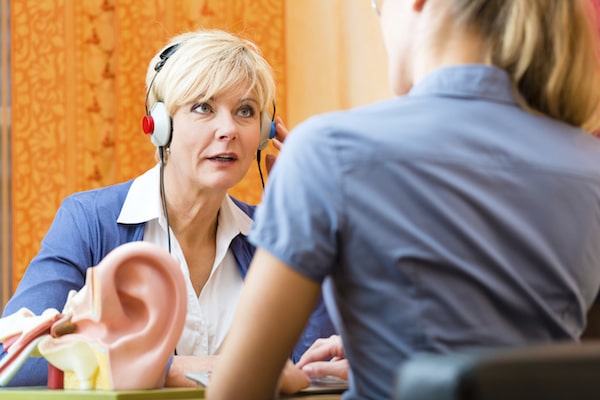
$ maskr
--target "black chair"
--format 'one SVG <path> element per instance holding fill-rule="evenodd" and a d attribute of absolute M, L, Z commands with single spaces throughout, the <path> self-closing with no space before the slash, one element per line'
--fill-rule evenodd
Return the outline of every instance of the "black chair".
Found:
<path fill-rule="evenodd" d="M 478 349 L 442 355 L 418 355 L 403 364 L 397 372 L 394 393 L 394 400 L 596 400 L 600 399 L 600 340 L 578 343 L 559 343 L 512 348 Z"/>

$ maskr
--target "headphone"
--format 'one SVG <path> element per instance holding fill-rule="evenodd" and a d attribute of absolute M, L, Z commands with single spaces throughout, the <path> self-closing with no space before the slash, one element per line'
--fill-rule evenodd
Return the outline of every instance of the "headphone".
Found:
<path fill-rule="evenodd" d="M 175 52 L 182 43 L 178 43 L 168 47 L 159 54 L 160 59 L 154 67 L 155 73 L 151 81 L 146 94 L 146 100 L 145 104 L 146 112 L 142 120 L 142 126 L 143 132 L 151 137 L 151 142 L 157 147 L 164 147 L 168 146 L 171 140 L 172 132 L 172 127 L 171 118 L 163 102 L 155 102 L 148 111 L 148 100 L 151 88 L 156 77 L 166 62 Z M 261 116 L 261 128 L 259 144 L 257 150 L 260 151 L 267 147 L 269 140 L 274 138 L 276 134 L 276 129 L 274 120 L 276 111 L 275 103 L 273 100 L 273 114 L 264 111 Z"/>

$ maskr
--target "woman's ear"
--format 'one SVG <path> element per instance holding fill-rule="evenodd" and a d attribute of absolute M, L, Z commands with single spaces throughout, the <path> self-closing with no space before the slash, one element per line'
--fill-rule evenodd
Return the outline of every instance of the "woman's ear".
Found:
<path fill-rule="evenodd" d="M 164 385 L 167 363 L 177 344 L 185 322 L 187 301 L 185 281 L 179 265 L 169 253 L 155 245 L 144 242 L 135 242 L 122 245 L 111 252 L 96 266 L 88 269 L 85 286 L 75 295 L 68 298 L 63 314 L 72 316 L 69 323 L 74 325 L 74 331 L 58 337 L 49 337 L 39 345 L 40 353 L 51 363 L 65 372 L 65 388 L 74 387 L 112 390 L 160 388 Z M 76 384 L 68 380 L 76 377 Z"/>

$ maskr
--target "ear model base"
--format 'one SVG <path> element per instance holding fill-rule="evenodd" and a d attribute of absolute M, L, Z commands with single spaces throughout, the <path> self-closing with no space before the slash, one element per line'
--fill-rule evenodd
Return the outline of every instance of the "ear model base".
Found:
<path fill-rule="evenodd" d="M 163 147 L 169 144 L 171 137 L 171 119 L 163 102 L 155 102 L 152 106 L 148 115 L 143 116 L 142 126 L 144 133 L 151 136 L 151 142 L 157 147 Z"/>

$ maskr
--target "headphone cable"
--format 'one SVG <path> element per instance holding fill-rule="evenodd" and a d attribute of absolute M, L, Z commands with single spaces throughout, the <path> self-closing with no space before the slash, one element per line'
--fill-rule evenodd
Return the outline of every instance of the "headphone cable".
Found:
<path fill-rule="evenodd" d="M 257 150 L 257 155 L 256 160 L 257 158 L 257 164 L 261 182 L 261 185 L 264 192 L 265 185 L 261 165 L 260 163 L 261 159 L 261 150 Z"/>
<path fill-rule="evenodd" d="M 164 167 L 165 163 L 164 156 L 164 146 L 159 146 L 160 168 L 160 186 L 162 202 L 163 210 L 165 216 L 167 233 L 168 247 L 169 254 L 171 254 L 171 245 L 170 228 L 168 212 L 165 192 L 164 179 Z"/>

